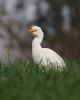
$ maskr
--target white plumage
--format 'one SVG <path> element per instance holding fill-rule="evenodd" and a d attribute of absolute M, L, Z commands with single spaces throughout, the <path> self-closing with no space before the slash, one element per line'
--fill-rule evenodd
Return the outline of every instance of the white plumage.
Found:
<path fill-rule="evenodd" d="M 58 70 L 56 69 L 61 70 L 62 70 L 64 66 L 65 67 L 66 66 L 65 62 L 63 60 L 57 53 L 52 50 L 48 48 L 43 48 L 41 47 L 41 43 L 43 39 L 43 33 L 40 27 L 36 26 L 33 26 L 33 27 L 27 30 L 27 32 L 29 32 L 33 33 L 33 34 L 35 37 L 32 43 L 32 54 L 34 62 L 40 66 L 40 67 L 43 66 L 47 69 L 51 69 L 50 68 Z"/>

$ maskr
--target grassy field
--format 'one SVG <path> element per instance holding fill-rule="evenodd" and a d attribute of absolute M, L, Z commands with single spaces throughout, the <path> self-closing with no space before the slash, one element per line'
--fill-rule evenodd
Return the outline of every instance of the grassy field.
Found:
<path fill-rule="evenodd" d="M 64 72 L 55 71 L 49 70 L 51 71 L 47 71 L 39 69 L 37 65 L 33 64 L 28 64 L 30 63 L 25 62 L 21 64 L 7 65 L 0 65 L 0 100 L 80 100 L 80 61 L 74 61 L 72 62 L 67 62 L 67 70 L 62 71 Z"/>

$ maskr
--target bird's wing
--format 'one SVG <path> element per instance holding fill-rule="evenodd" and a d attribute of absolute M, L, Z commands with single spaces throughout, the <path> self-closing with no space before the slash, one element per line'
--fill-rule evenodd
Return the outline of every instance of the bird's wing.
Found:
<path fill-rule="evenodd" d="M 64 61 L 63 60 L 56 52 L 52 50 L 47 48 L 42 48 L 45 50 L 43 50 L 46 58 L 50 60 L 52 62 L 50 63 L 57 62 L 61 65 L 61 64 L 65 65 Z"/>

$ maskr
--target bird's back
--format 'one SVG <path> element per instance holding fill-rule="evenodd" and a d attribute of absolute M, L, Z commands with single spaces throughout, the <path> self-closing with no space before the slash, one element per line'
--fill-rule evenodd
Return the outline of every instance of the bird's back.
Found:
<path fill-rule="evenodd" d="M 54 69 L 58 69 L 57 68 L 61 70 L 62 68 L 66 66 L 65 62 L 63 60 L 57 53 L 50 49 L 46 48 L 42 48 L 42 51 L 40 56 L 38 56 L 40 60 L 39 59 L 39 64 L 43 66 L 48 66 L 46 67 L 51 68 L 53 65 Z"/>
<path fill-rule="evenodd" d="M 66 65 L 65 64 L 62 58 L 54 51 L 48 48 L 43 48 L 43 50 L 47 59 L 54 65 L 55 62 L 58 66 Z"/>

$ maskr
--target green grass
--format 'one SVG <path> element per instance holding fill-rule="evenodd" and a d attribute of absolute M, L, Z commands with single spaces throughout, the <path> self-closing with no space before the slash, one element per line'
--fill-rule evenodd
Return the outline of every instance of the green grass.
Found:
<path fill-rule="evenodd" d="M 33 64 L 30 64 L 25 62 L 21 64 L 7 65 L 0 65 L 0 100 L 80 100 L 80 61 L 76 61 L 72 62 L 67 62 L 67 70 L 62 71 L 64 72 L 55 71 L 49 70 L 51 71 L 47 71 L 39 69 L 37 65 Z"/>

